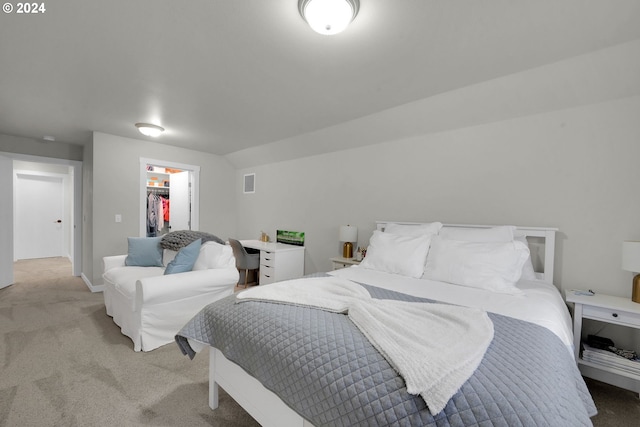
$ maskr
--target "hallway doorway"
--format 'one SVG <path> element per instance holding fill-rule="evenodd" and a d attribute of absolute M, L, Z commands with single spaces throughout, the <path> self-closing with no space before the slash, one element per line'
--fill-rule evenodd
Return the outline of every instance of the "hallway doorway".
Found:
<path fill-rule="evenodd" d="M 10 185 L 0 186 L 0 197 L 3 201 L 0 207 L 0 219 L 9 226 L 2 229 L 0 243 L 0 288 L 15 283 L 14 270 L 14 261 L 18 261 L 15 251 L 15 235 L 16 219 L 20 214 L 16 209 L 15 196 L 16 170 L 22 170 L 35 171 L 41 175 L 61 174 L 67 177 L 68 186 L 64 189 L 68 199 L 66 204 L 65 215 L 61 220 L 66 221 L 67 230 L 64 253 L 71 263 L 73 276 L 81 276 L 82 270 L 82 161 L 43 157 L 23 154 L 0 152 L 0 161 L 3 180 Z M 36 241 L 28 242 L 32 245 L 38 245 L 37 237 Z M 55 218 L 55 225 L 59 218 Z M 62 172 L 59 168 L 63 168 Z"/>

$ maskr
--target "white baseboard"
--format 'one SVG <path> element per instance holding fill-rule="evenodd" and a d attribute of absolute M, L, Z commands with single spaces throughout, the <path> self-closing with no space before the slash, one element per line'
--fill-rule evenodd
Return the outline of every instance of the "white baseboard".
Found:
<path fill-rule="evenodd" d="M 104 285 L 100 285 L 94 286 L 88 278 L 84 273 L 83 274 L 82 272 L 81 277 L 88 288 L 91 292 L 103 292 L 104 288 Z"/>

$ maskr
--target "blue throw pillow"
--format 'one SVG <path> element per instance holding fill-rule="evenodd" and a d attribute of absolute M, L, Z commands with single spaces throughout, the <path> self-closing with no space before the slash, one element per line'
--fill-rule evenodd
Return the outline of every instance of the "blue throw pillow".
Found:
<path fill-rule="evenodd" d="M 175 257 L 167 266 L 164 273 L 165 275 L 186 272 L 192 271 L 194 265 L 199 255 L 202 239 L 197 239 L 185 247 L 179 250 Z"/>
<path fill-rule="evenodd" d="M 155 266 L 163 267 L 163 250 L 160 245 L 161 237 L 128 237 L 128 255 L 125 261 L 125 265 L 130 266 L 142 266 L 146 267 Z"/>

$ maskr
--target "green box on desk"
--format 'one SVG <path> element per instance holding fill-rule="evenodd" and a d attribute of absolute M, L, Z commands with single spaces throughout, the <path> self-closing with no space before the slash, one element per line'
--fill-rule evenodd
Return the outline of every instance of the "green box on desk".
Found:
<path fill-rule="evenodd" d="M 304 232 L 287 231 L 283 230 L 277 230 L 276 241 L 278 243 L 282 243 L 301 246 L 304 246 L 305 234 Z"/>

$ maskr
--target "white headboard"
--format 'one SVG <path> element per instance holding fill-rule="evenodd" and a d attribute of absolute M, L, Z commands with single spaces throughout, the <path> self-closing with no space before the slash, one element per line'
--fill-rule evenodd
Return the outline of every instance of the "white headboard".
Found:
<path fill-rule="evenodd" d="M 530 238 L 528 240 L 533 264 L 536 269 L 536 272 L 541 274 L 544 281 L 553 284 L 555 248 L 555 235 L 558 230 L 557 228 L 541 227 L 526 227 L 516 226 L 515 236 L 524 236 Z M 392 223 L 406 225 L 420 225 L 425 223 L 413 222 L 391 221 L 376 221 L 376 226 L 377 230 L 384 231 L 387 223 Z M 443 224 L 443 227 L 474 228 L 490 228 L 496 226 L 486 225 L 452 224 Z"/>

